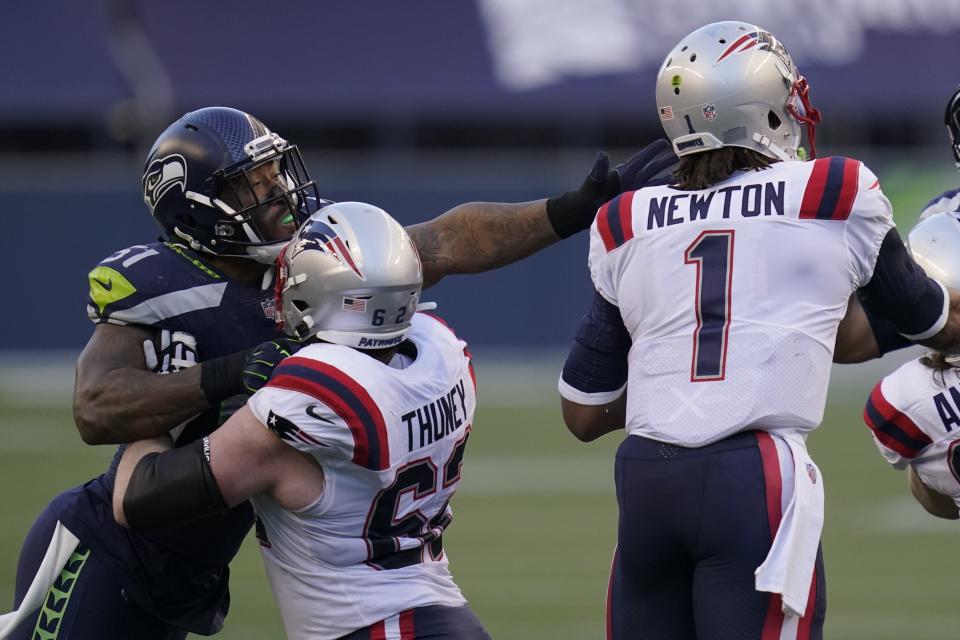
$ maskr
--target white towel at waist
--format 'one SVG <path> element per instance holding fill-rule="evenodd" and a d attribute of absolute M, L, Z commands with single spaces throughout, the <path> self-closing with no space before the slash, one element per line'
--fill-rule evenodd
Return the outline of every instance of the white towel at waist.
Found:
<path fill-rule="evenodd" d="M 783 612 L 787 615 L 802 616 L 806 609 L 821 536 L 824 517 L 824 493 L 822 475 L 808 453 L 802 435 L 770 434 L 774 438 L 781 438 L 788 446 L 793 459 L 794 474 L 793 483 L 794 488 L 767 557 L 756 571 L 755 585 L 757 590 L 782 594 Z"/>

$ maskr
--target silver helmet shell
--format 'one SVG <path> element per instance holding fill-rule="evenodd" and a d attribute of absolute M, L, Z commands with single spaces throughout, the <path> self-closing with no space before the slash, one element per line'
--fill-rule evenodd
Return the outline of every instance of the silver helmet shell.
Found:
<path fill-rule="evenodd" d="M 314 336 L 324 341 L 362 349 L 376 349 L 399 345 L 410 328 L 422 287 L 422 267 L 414 245 L 403 227 L 386 212 L 372 205 L 356 202 L 342 202 L 329 205 L 313 214 L 297 231 L 278 260 L 277 299 L 286 333 L 301 340 Z"/>
<path fill-rule="evenodd" d="M 798 148 L 802 141 L 801 123 L 807 125 L 812 149 L 814 128 L 820 113 L 810 106 L 807 96 L 807 85 L 783 45 L 771 34 L 758 26 L 741 22 L 727 21 L 705 25 L 683 38 L 666 57 L 658 73 L 656 85 L 656 100 L 661 123 L 678 157 L 730 146 L 749 148 L 774 159 L 787 160 L 799 158 Z"/>
<path fill-rule="evenodd" d="M 945 212 L 933 215 L 919 222 L 908 234 L 908 248 L 915 261 L 924 269 L 928 276 L 951 288 L 960 289 L 960 223 L 953 213 Z"/>

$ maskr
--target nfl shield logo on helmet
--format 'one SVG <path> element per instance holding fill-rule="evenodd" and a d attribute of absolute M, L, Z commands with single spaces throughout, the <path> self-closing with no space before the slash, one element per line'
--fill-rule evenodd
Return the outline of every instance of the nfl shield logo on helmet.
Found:
<path fill-rule="evenodd" d="M 815 484 L 817 483 L 817 471 L 815 467 L 810 463 L 805 463 L 805 467 L 809 478 L 812 483 Z"/>
<path fill-rule="evenodd" d="M 704 119 L 708 121 L 712 121 L 716 119 L 717 113 L 716 106 L 712 104 L 709 104 L 702 107 L 702 111 Z"/>

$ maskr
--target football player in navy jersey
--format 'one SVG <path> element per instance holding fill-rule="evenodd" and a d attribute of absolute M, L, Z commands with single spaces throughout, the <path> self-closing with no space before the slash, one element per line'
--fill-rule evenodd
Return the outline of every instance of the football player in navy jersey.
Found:
<path fill-rule="evenodd" d="M 179 448 L 215 430 L 268 379 L 275 364 L 298 348 L 276 329 L 271 265 L 299 223 L 325 204 L 297 149 L 250 114 L 224 107 L 210 107 L 188 113 L 161 133 L 147 157 L 142 186 L 144 199 L 167 241 L 127 247 L 106 258 L 91 271 L 88 313 L 96 326 L 77 363 L 73 416 L 82 439 L 89 444 L 120 444 L 171 433 Z M 244 501 L 225 513 L 187 525 L 144 534 L 124 530 L 112 519 L 111 496 L 122 445 L 106 473 L 51 500 L 27 535 L 18 564 L 15 602 L 21 621 L 9 637 L 134 638 L 184 638 L 187 632 L 210 635 L 220 630 L 229 605 L 228 565 L 254 521 L 251 505 Z M 424 287 L 454 273 L 476 273 L 507 265 L 588 227 L 598 206 L 624 189 L 638 188 L 676 161 L 666 141 L 657 141 L 612 170 L 606 155 L 601 153 L 581 188 L 544 200 L 512 204 L 478 202 L 461 205 L 430 221 L 406 228 L 422 260 Z M 56 573 L 48 576 L 37 570 L 66 548 Z"/>
<path fill-rule="evenodd" d="M 945 109 L 944 122 L 947 130 L 953 156 L 958 170 L 960 170 L 960 87 L 957 87 L 949 99 Z M 955 188 L 946 191 L 933 199 L 926 205 L 920 215 L 920 222 L 938 213 L 948 212 L 960 218 L 960 188 Z"/>

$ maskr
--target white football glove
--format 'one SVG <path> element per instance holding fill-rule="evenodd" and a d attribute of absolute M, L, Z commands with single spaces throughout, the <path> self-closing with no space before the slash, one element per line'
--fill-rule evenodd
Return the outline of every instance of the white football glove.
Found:
<path fill-rule="evenodd" d="M 195 338 L 190 334 L 178 331 L 161 330 L 155 340 L 148 339 L 143 342 L 143 350 L 147 369 L 160 374 L 164 374 L 195 366 L 197 362 L 197 346 Z"/>

